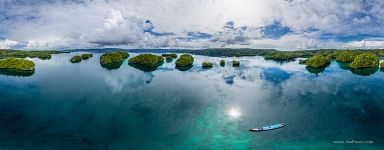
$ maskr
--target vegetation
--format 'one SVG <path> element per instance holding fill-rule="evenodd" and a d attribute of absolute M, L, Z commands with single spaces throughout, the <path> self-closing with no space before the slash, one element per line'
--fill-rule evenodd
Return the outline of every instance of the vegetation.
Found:
<path fill-rule="evenodd" d="M 371 68 L 378 67 L 379 63 L 379 59 L 377 55 L 371 52 L 364 52 L 357 56 L 356 57 L 350 65 L 350 67 L 355 69 L 364 68 Z"/>
<path fill-rule="evenodd" d="M 33 61 L 23 59 L 8 57 L 10 58 L 1 59 L 0 62 L 0 69 L 11 69 L 21 71 L 33 71 L 35 69 L 35 65 Z"/>
<path fill-rule="evenodd" d="M 220 60 L 220 66 L 223 67 L 225 66 L 225 60 Z"/>
<path fill-rule="evenodd" d="M 28 58 L 26 57 L 33 58 L 38 58 L 43 60 L 52 58 L 51 57 L 51 54 L 58 54 L 62 52 L 56 51 L 31 51 L 13 50 L 0 50 L 0 58 L 12 57 L 19 58 Z"/>
<path fill-rule="evenodd" d="M 192 55 L 188 54 L 184 54 L 180 56 L 176 61 L 176 67 L 183 67 L 192 66 L 194 61 L 194 57 L 193 59 Z"/>
<path fill-rule="evenodd" d="M 177 58 L 177 54 L 173 53 L 169 53 L 171 54 L 162 54 L 162 56 L 168 58 L 168 57 L 173 58 Z"/>
<path fill-rule="evenodd" d="M 168 62 L 168 63 L 173 61 L 173 59 L 177 58 L 177 54 L 173 53 L 168 53 L 170 54 L 166 53 L 168 54 L 162 54 L 163 57 L 166 57 L 166 62 Z"/>
<path fill-rule="evenodd" d="M 164 60 L 164 58 L 163 57 L 151 54 L 141 54 L 139 55 L 134 57 L 130 59 L 129 60 L 129 64 L 135 64 L 139 65 L 146 66 L 150 67 L 158 65 L 158 64 L 163 62 Z"/>
<path fill-rule="evenodd" d="M 81 57 L 82 60 L 86 60 L 94 56 L 92 55 L 94 54 L 82 54 Z"/>
<path fill-rule="evenodd" d="M 358 52 L 353 52 L 355 51 L 346 50 L 348 51 L 342 51 L 337 53 L 336 56 L 336 60 L 340 62 L 342 62 L 349 63 L 353 61 L 358 54 Z"/>
<path fill-rule="evenodd" d="M 205 68 L 212 68 L 213 67 L 213 63 L 212 62 L 208 62 L 204 61 L 203 63 L 202 61 L 202 67 Z"/>
<path fill-rule="evenodd" d="M 125 51 L 116 51 L 118 52 L 114 52 L 121 55 L 123 59 L 127 59 L 129 57 L 129 53 Z"/>
<path fill-rule="evenodd" d="M 326 57 L 321 55 L 317 55 L 315 56 L 314 56 L 308 59 L 305 64 L 308 66 L 306 67 L 315 68 L 323 68 L 327 66 L 330 62 L 330 60 Z"/>
<path fill-rule="evenodd" d="M 292 60 L 299 57 L 308 57 L 308 55 L 312 55 L 314 54 L 303 51 L 277 51 L 273 52 L 270 52 L 263 56 L 267 60 L 278 60 L 283 61 L 288 60 Z"/>
<path fill-rule="evenodd" d="M 380 65 L 381 68 L 384 68 L 384 62 L 381 62 Z"/>
<path fill-rule="evenodd" d="M 240 66 L 240 62 L 235 60 L 233 60 L 232 64 L 233 62 L 233 67 L 237 67 Z"/>
<path fill-rule="evenodd" d="M 276 50 L 270 49 L 229 49 L 220 48 L 216 49 L 211 49 L 193 50 L 173 50 L 172 52 L 186 53 L 190 53 L 190 54 L 207 56 L 218 57 L 224 56 L 228 57 L 232 57 L 237 56 L 235 57 L 248 56 L 253 56 L 264 55 L 269 52 L 273 51 L 277 51 Z"/>
<path fill-rule="evenodd" d="M 101 65 L 106 65 L 110 64 L 119 63 L 123 62 L 124 60 L 125 59 L 129 57 L 129 54 L 126 52 L 109 52 L 104 54 L 100 57 L 100 61 Z"/>
<path fill-rule="evenodd" d="M 135 68 L 143 71 L 148 72 L 156 70 L 158 66 L 162 65 L 164 61 L 164 58 L 161 56 L 159 56 L 151 54 L 141 54 L 139 55 L 134 57 L 128 60 L 129 64 L 130 65 Z"/>
<path fill-rule="evenodd" d="M 77 63 L 82 61 L 82 57 L 77 55 L 75 56 L 73 56 L 70 60 L 71 63 Z"/>

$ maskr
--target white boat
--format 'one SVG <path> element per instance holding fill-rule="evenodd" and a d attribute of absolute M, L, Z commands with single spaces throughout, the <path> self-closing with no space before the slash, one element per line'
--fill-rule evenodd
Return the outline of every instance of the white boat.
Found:
<path fill-rule="evenodd" d="M 283 123 L 278 124 L 269 126 L 267 126 L 260 128 L 253 128 L 249 130 L 253 132 L 267 131 L 277 129 L 284 127 L 285 127 L 285 124 Z"/>

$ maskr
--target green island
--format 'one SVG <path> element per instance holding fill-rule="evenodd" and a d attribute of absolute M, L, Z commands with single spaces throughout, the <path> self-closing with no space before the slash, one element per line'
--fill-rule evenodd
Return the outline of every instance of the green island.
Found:
<path fill-rule="evenodd" d="M 207 69 L 208 69 L 213 67 L 213 63 L 211 62 L 204 61 L 203 63 L 202 61 L 202 68 Z"/>
<path fill-rule="evenodd" d="M 9 58 L 0 59 L 0 69 L 9 69 L 19 71 L 34 71 L 35 67 L 35 65 L 33 61 L 23 59 L 19 58 L 7 57 Z"/>
<path fill-rule="evenodd" d="M 146 72 L 153 71 L 157 69 L 157 67 L 162 65 L 164 61 L 164 58 L 161 56 L 154 55 L 152 54 L 140 54 L 128 60 L 129 63 L 128 64 L 138 69 Z"/>
<path fill-rule="evenodd" d="M 344 50 L 346 51 L 341 51 L 336 54 L 336 61 L 347 63 L 351 63 L 356 57 L 358 54 L 358 52 L 356 52 L 349 50 Z"/>
<path fill-rule="evenodd" d="M 161 54 L 163 55 L 161 56 L 166 58 L 166 62 L 169 63 L 173 61 L 173 59 L 177 58 L 177 54 L 173 53 L 168 53 L 164 54 Z"/>
<path fill-rule="evenodd" d="M 123 51 L 118 51 L 116 52 L 110 52 L 103 54 L 100 58 L 100 62 L 101 66 L 105 68 L 110 70 L 115 69 L 121 68 L 120 67 L 125 59 L 129 57 L 129 54 L 127 52 Z"/>
<path fill-rule="evenodd" d="M 188 54 L 184 54 L 180 56 L 176 61 L 176 67 L 183 67 L 192 66 L 194 61 L 194 57 L 193 59 L 192 55 Z"/>
<path fill-rule="evenodd" d="M 0 52 L 0 58 L 12 57 L 19 58 L 28 58 L 26 57 L 33 58 L 38 58 L 44 60 L 49 59 L 51 58 L 51 54 L 57 54 L 62 53 L 64 52 L 56 51 L 51 51 L 53 50 L 47 51 L 29 51 L 17 50 L 1 49 Z"/>
<path fill-rule="evenodd" d="M 239 67 L 240 66 L 240 62 L 236 60 L 234 60 L 232 61 L 233 67 Z"/>
<path fill-rule="evenodd" d="M 82 54 L 81 57 L 82 60 L 86 60 L 94 56 L 92 55 L 94 54 Z"/>
<path fill-rule="evenodd" d="M 220 66 L 223 67 L 225 66 L 225 60 L 220 60 Z"/>
<path fill-rule="evenodd" d="M 100 58 L 100 62 L 103 66 L 104 65 L 115 63 L 118 63 L 124 61 L 124 59 L 128 58 L 129 56 L 130 55 L 126 52 L 110 52 L 103 54 Z"/>
<path fill-rule="evenodd" d="M 77 55 L 72 57 L 71 56 L 70 62 L 73 63 L 77 63 L 82 61 L 82 57 Z"/>
<path fill-rule="evenodd" d="M 356 56 L 356 58 L 350 63 L 350 67 L 355 69 L 366 68 L 375 68 L 379 66 L 379 57 L 375 54 L 371 52 L 365 52 Z"/>
<path fill-rule="evenodd" d="M 176 69 L 180 71 L 186 71 L 192 68 L 193 66 L 194 59 L 192 55 L 188 54 L 184 54 L 182 55 L 177 59 L 175 63 L 176 65 Z"/>
<path fill-rule="evenodd" d="M 310 55 L 314 55 L 311 53 L 302 52 L 297 51 L 293 52 L 289 51 L 276 51 L 274 52 L 270 52 L 265 55 L 264 54 L 264 59 L 267 60 L 274 60 L 283 61 L 294 60 L 295 58 L 302 57 L 308 57 Z"/>
<path fill-rule="evenodd" d="M 326 67 L 329 63 L 330 65 L 330 59 L 329 59 L 326 57 L 321 55 L 317 55 L 315 56 L 314 56 L 310 58 L 307 61 L 306 59 L 305 65 L 306 63 L 307 67 L 314 68 L 322 68 Z"/>

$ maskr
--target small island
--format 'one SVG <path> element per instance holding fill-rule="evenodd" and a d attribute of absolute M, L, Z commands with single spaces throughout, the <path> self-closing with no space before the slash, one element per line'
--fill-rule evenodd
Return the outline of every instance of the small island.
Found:
<path fill-rule="evenodd" d="M 337 54 L 336 57 L 336 61 L 347 63 L 351 63 L 356 57 L 358 54 L 358 53 L 353 51 L 347 50 L 346 51 L 342 51 Z"/>
<path fill-rule="evenodd" d="M 194 61 L 194 57 L 193 59 L 192 55 L 188 54 L 185 54 L 181 55 L 179 59 L 176 60 L 176 67 L 183 67 L 192 66 Z"/>
<path fill-rule="evenodd" d="M 94 56 L 92 55 L 94 54 L 82 54 L 81 57 L 82 60 L 86 60 Z"/>
<path fill-rule="evenodd" d="M 126 52 L 109 52 L 104 54 L 100 57 L 100 62 L 102 65 L 106 65 L 115 63 L 119 63 L 123 61 L 125 61 L 123 60 L 129 57 L 129 54 Z"/>
<path fill-rule="evenodd" d="M 125 59 L 129 57 L 129 54 L 127 52 L 123 51 L 118 51 L 116 52 L 110 52 L 103 54 L 100 58 L 100 62 L 101 66 L 105 68 L 110 70 L 115 69 L 121 68 L 120 67 Z"/>
<path fill-rule="evenodd" d="M 203 63 L 202 61 L 202 68 L 207 69 L 212 68 L 213 67 L 213 63 L 212 62 L 208 62 L 204 61 Z"/>
<path fill-rule="evenodd" d="M 364 68 L 374 68 L 379 66 L 379 57 L 375 54 L 371 52 L 365 52 L 356 56 L 356 57 L 352 62 L 350 65 L 350 67 L 355 69 Z"/>
<path fill-rule="evenodd" d="M 225 60 L 220 60 L 220 66 L 223 67 L 225 66 Z"/>
<path fill-rule="evenodd" d="M 78 63 L 82 61 L 82 57 L 77 55 L 75 56 L 73 56 L 70 60 L 71 63 Z"/>
<path fill-rule="evenodd" d="M 129 64 L 130 65 L 138 69 L 146 72 L 153 71 L 157 69 L 157 67 L 162 65 L 164 61 L 164 58 L 161 56 L 159 56 L 151 54 L 141 54 L 139 55 L 134 57 L 128 60 Z"/>
<path fill-rule="evenodd" d="M 51 54 L 58 54 L 63 52 L 55 51 L 30 51 L 14 50 L 10 50 L 6 49 L 8 50 L 0 50 L 0 58 L 12 57 L 17 58 L 28 58 L 26 57 L 33 58 L 38 58 L 42 60 L 50 59 L 51 58 Z"/>
<path fill-rule="evenodd" d="M 272 51 L 274 52 L 270 52 L 264 55 L 264 59 L 267 60 L 271 60 L 284 61 L 288 61 L 293 60 L 298 57 L 304 57 L 308 55 L 306 52 L 294 51 Z"/>
<path fill-rule="evenodd" d="M 169 63 L 173 61 L 173 59 L 177 58 L 177 54 L 173 53 L 167 54 L 169 53 L 165 54 L 162 54 L 162 56 L 166 58 L 166 62 Z"/>
<path fill-rule="evenodd" d="M 307 66 L 307 67 L 314 68 L 323 68 L 327 66 L 329 63 L 330 65 L 330 59 L 327 58 L 327 57 L 320 55 L 316 55 L 308 59 L 305 63 Z"/>
<path fill-rule="evenodd" d="M 175 63 L 176 65 L 176 69 L 180 71 L 187 71 L 193 67 L 194 57 L 193 59 L 192 55 L 188 54 L 184 54 L 182 55 L 177 59 Z"/>
<path fill-rule="evenodd" d="M 35 67 L 35 65 L 33 61 L 17 58 L 16 58 L 8 57 L 10 58 L 0 59 L 0 69 L 9 69 L 17 71 L 34 71 Z"/>
<path fill-rule="evenodd" d="M 239 67 L 240 65 L 240 61 L 233 60 L 232 63 L 234 68 L 235 67 Z"/>

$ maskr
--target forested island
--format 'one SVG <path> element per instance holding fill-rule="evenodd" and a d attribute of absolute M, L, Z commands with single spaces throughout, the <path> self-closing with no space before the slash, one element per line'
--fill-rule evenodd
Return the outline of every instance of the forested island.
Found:
<path fill-rule="evenodd" d="M 282 61 L 293 61 L 298 58 L 300 58 L 299 63 L 305 65 L 308 71 L 315 73 L 321 72 L 329 65 L 331 61 L 335 60 L 342 69 L 347 69 L 354 73 L 359 73 L 363 70 L 375 70 L 375 68 L 381 68 L 384 72 L 384 62 L 381 63 L 379 58 L 384 56 L 384 49 L 356 50 L 345 50 L 329 49 L 293 51 L 282 51 L 267 49 L 203 49 L 201 50 L 165 50 L 160 56 L 152 54 L 141 54 L 133 58 L 128 61 L 129 65 L 144 71 L 153 71 L 164 62 L 164 57 L 167 62 L 171 62 L 176 59 L 175 65 L 176 69 L 183 71 L 189 70 L 193 66 L 194 60 L 192 54 L 218 57 L 231 57 L 254 56 L 262 56 L 265 60 Z M 11 50 L 0 50 L 0 57 L 3 62 L 3 69 L 26 70 L 31 70 L 16 66 L 24 66 L 28 61 L 27 65 L 34 61 L 19 59 L 22 58 L 38 58 L 43 60 L 50 59 L 52 54 L 58 54 L 63 52 L 61 51 L 33 51 Z M 107 52 L 100 56 L 100 63 L 102 67 L 109 69 L 116 69 L 120 67 L 125 59 L 129 57 L 128 51 L 124 50 L 119 50 L 117 51 Z M 69 61 L 73 63 L 77 63 L 90 58 L 94 56 L 91 52 L 79 55 L 73 56 Z M 213 68 L 213 63 L 208 61 L 201 64 L 203 68 Z M 236 67 L 240 66 L 240 61 L 236 60 L 232 60 L 232 66 Z M 224 67 L 226 60 L 222 58 L 219 63 L 220 66 Z M 178 59 L 177 52 L 181 52 L 183 53 Z M 13 66 L 9 66 L 10 62 L 12 62 Z"/>
<path fill-rule="evenodd" d="M 14 50 L 4 49 L 0 49 L 0 58 L 14 57 L 17 58 L 28 58 L 26 57 L 33 58 L 38 58 L 43 60 L 50 59 L 52 54 L 54 54 L 65 53 L 61 51 L 48 50 L 44 51 L 32 51 Z"/>
<path fill-rule="evenodd" d="M 211 62 L 204 61 L 203 63 L 202 61 L 202 68 L 207 69 L 208 69 L 213 67 L 213 63 Z"/>
<path fill-rule="evenodd" d="M 128 58 L 129 56 L 128 52 L 124 51 L 118 51 L 114 52 L 110 52 L 103 54 L 100 58 L 100 62 L 101 66 L 105 68 L 110 70 L 114 69 L 118 69 L 122 64 L 124 60 Z"/>
<path fill-rule="evenodd" d="M 177 58 L 177 54 L 173 53 L 170 54 L 166 53 L 167 54 L 162 54 L 162 56 L 166 58 L 166 62 L 169 63 L 173 61 L 173 59 L 176 59 Z"/>
<path fill-rule="evenodd" d="M 151 54 L 141 54 L 139 55 L 134 57 L 128 60 L 128 64 L 140 70 L 147 72 L 156 70 L 158 66 L 162 65 L 164 61 L 164 58 L 161 56 L 159 56 Z"/>
<path fill-rule="evenodd" d="M 0 69 L 11 69 L 19 71 L 33 71 L 35 69 L 35 65 L 33 61 L 27 60 L 21 58 L 17 58 L 9 57 L 8 58 L 0 59 Z"/>
<path fill-rule="evenodd" d="M 70 60 L 71 63 L 77 63 L 82 61 L 83 60 L 87 60 L 92 57 L 93 57 L 93 54 L 83 54 L 81 55 L 77 55 L 72 57 Z"/>

